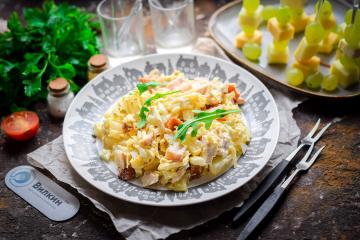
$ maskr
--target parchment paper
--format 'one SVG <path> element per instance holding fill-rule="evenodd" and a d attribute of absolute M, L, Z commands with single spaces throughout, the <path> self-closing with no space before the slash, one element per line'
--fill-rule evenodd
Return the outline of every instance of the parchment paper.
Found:
<path fill-rule="evenodd" d="M 225 196 L 212 201 L 191 206 L 167 208 L 142 206 L 116 199 L 97 190 L 80 177 L 72 168 L 65 153 L 63 145 L 62 136 L 43 146 L 28 155 L 28 159 L 29 163 L 37 167 L 46 169 L 55 176 L 58 180 L 68 184 L 77 190 L 78 192 L 92 201 L 95 206 L 109 215 L 117 230 L 127 239 L 139 239 L 143 240 L 165 238 L 170 235 L 185 229 L 190 229 L 195 227 L 217 217 L 224 212 L 235 207 L 239 207 L 252 191 L 266 175 L 277 163 L 288 155 L 297 145 L 300 135 L 300 131 L 292 115 L 292 111 L 301 101 L 297 99 L 293 99 L 278 90 L 269 89 L 274 97 L 278 107 L 280 118 L 280 134 L 278 144 L 274 152 L 268 165 L 251 181 L 241 188 Z M 205 38 L 200 38 L 197 42 L 195 46 L 194 52 L 199 52 L 225 59 L 228 59 L 224 53 L 211 39 Z"/>

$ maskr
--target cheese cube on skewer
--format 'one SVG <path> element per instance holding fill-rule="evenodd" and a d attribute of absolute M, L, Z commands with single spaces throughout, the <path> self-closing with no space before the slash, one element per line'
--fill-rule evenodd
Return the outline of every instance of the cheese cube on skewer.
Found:
<path fill-rule="evenodd" d="M 335 76 L 338 80 L 339 84 L 342 88 L 347 88 L 354 84 L 359 82 L 360 73 L 359 72 L 359 68 L 355 66 L 351 67 L 344 67 L 340 61 L 341 60 L 335 60 L 331 66 L 330 71 L 331 74 Z"/>
<path fill-rule="evenodd" d="M 339 35 L 333 32 L 330 32 L 323 40 L 319 48 L 318 52 L 323 53 L 331 53 L 333 51 L 337 44 L 339 40 Z"/>
<path fill-rule="evenodd" d="M 302 62 L 306 61 L 313 57 L 318 51 L 320 47 L 320 45 L 318 44 L 311 44 L 307 42 L 306 38 L 303 38 L 296 49 L 294 53 L 294 55 L 297 61 Z"/>
<path fill-rule="evenodd" d="M 235 44 L 236 48 L 240 48 L 241 49 L 244 45 L 246 43 L 256 43 L 260 45 L 262 41 L 262 32 L 258 30 L 256 30 L 253 35 L 254 36 L 249 37 L 243 32 L 239 33 L 236 37 L 235 40 Z"/>
<path fill-rule="evenodd" d="M 310 21 L 310 17 L 308 16 L 303 12 L 301 16 L 299 17 L 293 17 L 291 21 L 291 25 L 294 27 L 295 33 L 301 32 L 304 31 L 307 25 Z"/>
<path fill-rule="evenodd" d="M 319 70 L 320 62 L 320 58 L 316 56 L 314 56 L 309 59 L 309 60 L 301 62 L 297 61 L 294 62 L 292 66 L 302 71 L 304 75 L 305 78 L 310 74 L 318 71 Z"/>
<path fill-rule="evenodd" d="M 289 53 L 289 49 L 287 47 L 282 50 L 276 49 L 273 43 L 272 43 L 268 45 L 267 54 L 267 59 L 269 64 L 287 64 L 289 57 L 288 58 Z"/>
<path fill-rule="evenodd" d="M 281 26 L 275 17 L 272 18 L 267 21 L 267 27 L 268 31 L 272 34 L 275 41 L 287 41 L 293 38 L 295 32 L 294 27 L 290 24 L 286 24 L 285 26 Z"/>

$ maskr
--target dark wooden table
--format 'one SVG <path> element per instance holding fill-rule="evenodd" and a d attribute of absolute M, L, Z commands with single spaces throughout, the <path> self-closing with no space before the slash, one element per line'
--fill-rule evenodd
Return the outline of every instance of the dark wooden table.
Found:
<path fill-rule="evenodd" d="M 341 121 L 332 126 L 320 142 L 319 146 L 326 144 L 325 151 L 309 172 L 301 177 L 296 183 L 277 210 L 257 233 L 257 239 L 359 239 L 360 233 L 360 98 L 343 101 L 326 101 L 318 99 L 308 99 L 297 107 L 293 113 L 303 135 L 309 131 L 319 117 L 326 122 L 331 120 L 335 117 L 340 117 Z M 81 205 L 79 213 L 69 221 L 57 223 L 49 220 L 8 189 L 4 183 L 4 177 L 9 170 L 21 164 L 27 164 L 26 154 L 54 139 L 61 134 L 62 122 L 53 120 L 48 117 L 45 103 L 38 103 L 34 107 L 40 116 L 41 126 L 39 134 L 33 139 L 26 143 L 11 143 L 1 134 L 0 139 L 0 239 L 65 239 L 69 238 L 80 239 L 124 239 L 116 231 L 108 216 L 95 208 L 89 200 L 76 193 L 71 187 L 58 182 L 80 199 Z M 236 239 L 243 226 L 234 230 L 230 226 L 230 213 L 225 213 L 216 219 L 196 228 L 173 235 L 168 239 Z M 207 21 L 215 9 L 223 5 L 226 1 L 196 1 L 197 27 L 200 35 L 207 35 L 206 31 Z M 25 7 L 42 4 L 36 1 L 19 1 L 3 0 L 0 4 L 0 11 L 5 20 L 13 10 L 20 11 Z M 97 1 L 71 1 L 71 3 L 83 6 L 94 12 Z M 152 33 L 151 28 L 146 27 L 146 38 L 151 38 Z M 150 20 L 146 17 L 147 27 Z M 295 93 L 286 93 L 290 96 Z"/>

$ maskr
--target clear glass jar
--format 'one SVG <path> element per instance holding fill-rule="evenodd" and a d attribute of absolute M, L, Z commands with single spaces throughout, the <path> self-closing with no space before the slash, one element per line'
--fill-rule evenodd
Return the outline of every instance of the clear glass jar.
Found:
<path fill-rule="evenodd" d="M 70 87 L 69 84 L 66 79 L 62 78 L 56 78 L 55 80 L 51 81 L 48 87 L 48 94 L 47 98 L 48 106 L 48 111 L 50 115 L 56 118 L 62 118 L 65 116 L 66 112 L 74 98 L 74 94 L 70 91 Z"/>
<path fill-rule="evenodd" d="M 109 67 L 108 60 L 108 59 L 105 55 L 101 54 L 98 54 L 91 57 L 88 62 L 88 81 L 92 80 L 94 78 L 99 74 L 104 71 Z"/>

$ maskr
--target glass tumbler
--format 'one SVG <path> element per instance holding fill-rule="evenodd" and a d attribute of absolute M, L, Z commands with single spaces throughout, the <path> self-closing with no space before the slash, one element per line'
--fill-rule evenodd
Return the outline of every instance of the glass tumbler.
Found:
<path fill-rule="evenodd" d="M 166 52 L 182 52 L 188 50 L 190 50 L 193 43 L 195 33 L 194 10 L 193 0 L 149 0 L 155 42 L 156 44 L 157 52 L 161 53 Z"/>
<path fill-rule="evenodd" d="M 144 30 L 142 6 L 142 0 L 102 0 L 97 7 L 97 13 L 101 26 L 102 34 L 103 52 L 111 58 L 127 57 L 141 55 L 144 50 Z"/>

